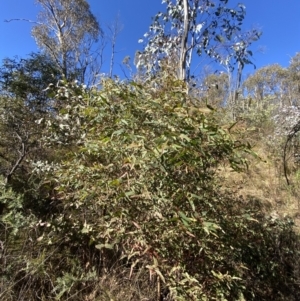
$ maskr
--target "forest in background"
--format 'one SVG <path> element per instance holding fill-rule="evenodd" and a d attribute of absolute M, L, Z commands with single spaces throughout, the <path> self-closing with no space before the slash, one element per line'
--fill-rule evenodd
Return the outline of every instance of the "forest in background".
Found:
<path fill-rule="evenodd" d="M 231 300 L 244 301 L 256 300 L 295 301 L 300 299 L 299 173 L 300 155 L 300 52 L 295 54 L 287 68 L 276 64 L 257 69 L 244 80 L 243 71 L 245 66 L 252 63 L 252 47 L 262 34 L 256 29 L 242 31 L 245 6 L 231 7 L 229 0 L 162 0 L 164 10 L 153 17 L 149 30 L 140 41 L 144 50 L 136 52 L 134 60 L 126 56 L 122 62 L 115 62 L 115 47 L 123 26 L 118 18 L 105 28 L 101 26 L 85 0 L 37 0 L 41 10 L 31 32 L 41 50 L 24 58 L 5 58 L 0 67 L 0 298 L 6 301 L 32 300 L 139 301 Z M 211 64 L 202 66 L 200 76 L 190 71 L 199 58 L 208 58 Z M 123 74 L 114 76 L 114 63 L 122 63 Z M 103 58 L 103 47 L 111 47 L 111 57 Z M 109 72 L 103 73 L 103 59 L 109 59 Z"/>

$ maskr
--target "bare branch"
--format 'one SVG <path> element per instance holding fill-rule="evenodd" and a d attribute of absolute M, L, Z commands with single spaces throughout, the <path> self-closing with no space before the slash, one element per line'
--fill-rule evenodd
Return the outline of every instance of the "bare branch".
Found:
<path fill-rule="evenodd" d="M 12 175 L 15 171 L 20 165 L 25 157 L 27 152 L 26 153 L 25 143 L 23 142 L 21 142 L 21 150 L 19 152 L 19 156 L 16 161 L 15 163 L 10 170 L 6 176 L 5 180 L 5 184 L 8 184 L 10 179 Z M 20 137 L 19 138 L 22 140 Z"/>
<path fill-rule="evenodd" d="M 3 21 L 8 23 L 14 21 L 25 21 L 29 23 L 37 24 L 38 25 L 42 25 L 42 23 L 28 19 L 22 18 L 16 18 L 12 19 L 6 20 Z"/>
<path fill-rule="evenodd" d="M 114 64 L 115 54 L 117 53 L 115 49 L 117 38 L 120 33 L 123 29 L 123 24 L 121 24 L 120 19 L 120 15 L 118 14 L 115 19 L 113 23 L 109 25 L 107 25 L 107 27 L 110 33 L 110 36 L 107 38 L 110 40 L 111 46 L 111 55 L 110 62 L 109 77 L 111 78 L 112 76 Z"/>

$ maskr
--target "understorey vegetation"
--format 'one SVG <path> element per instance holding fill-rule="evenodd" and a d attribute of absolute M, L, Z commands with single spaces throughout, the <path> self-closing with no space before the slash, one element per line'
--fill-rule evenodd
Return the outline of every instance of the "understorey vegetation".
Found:
<path fill-rule="evenodd" d="M 80 57 L 88 56 L 88 48 L 77 48 L 70 39 L 65 50 L 62 32 L 59 40 L 49 31 L 56 20 L 65 16 L 64 6 L 58 1 L 39 1 L 46 13 L 48 23 L 34 27 L 35 37 L 42 46 L 42 53 L 32 54 L 26 59 L 5 59 L 0 69 L 0 299 L 6 301 L 32 300 L 139 301 L 231 300 L 244 301 L 258 300 L 293 301 L 300 300 L 300 244 L 298 214 L 299 184 L 298 149 L 299 113 L 297 106 L 299 96 L 299 53 L 292 59 L 289 69 L 276 65 L 263 67 L 241 82 L 240 73 L 252 54 L 248 47 L 261 35 L 256 31 L 240 34 L 237 41 L 229 33 L 236 30 L 244 17 L 244 7 L 221 9 L 228 1 L 216 1 L 219 5 L 202 4 L 198 1 L 163 1 L 167 6 L 166 13 L 158 15 L 147 36 L 149 44 L 137 56 L 137 72 L 127 81 L 107 76 L 95 77 L 92 57 L 85 61 L 89 68 L 80 69 Z M 192 52 L 202 56 L 201 49 L 218 63 L 227 64 L 228 74 L 211 73 L 197 79 L 189 73 Z M 86 2 L 77 0 L 76 5 L 84 3 L 87 12 L 82 15 L 82 20 L 95 25 L 85 35 L 84 26 L 76 38 L 77 45 L 85 45 L 85 38 L 95 41 L 103 32 Z M 168 21 L 188 30 L 186 39 L 178 49 L 179 32 L 167 35 Z M 210 23 L 196 26 L 200 12 L 209 16 Z M 233 19 L 214 29 L 220 15 Z M 222 55 L 232 48 L 230 42 L 236 46 L 227 58 Z M 50 54 L 47 41 L 57 50 Z M 234 83 L 233 66 L 239 71 Z M 186 20 L 186 12 L 195 18 Z M 163 42 L 164 47 L 151 51 Z M 226 49 L 215 47 L 220 42 Z M 152 30 L 155 24 L 160 31 Z"/>
<path fill-rule="evenodd" d="M 240 196 L 231 189 L 223 186 L 220 170 L 227 168 L 235 172 L 246 172 L 249 161 L 255 155 L 249 145 L 231 135 L 229 129 L 219 124 L 214 111 L 204 108 L 194 107 L 182 88 L 182 82 L 172 78 L 162 78 L 169 89 L 153 90 L 145 84 L 117 82 L 103 79 L 101 91 L 92 91 L 61 81 L 59 86 L 52 91 L 54 99 L 68 103 L 59 113 L 45 117 L 36 124 L 43 134 L 40 141 L 51 160 L 28 159 L 26 163 L 31 169 L 27 177 L 26 186 L 17 178 L 12 178 L 10 184 L 1 188 L 1 216 L 2 260 L 1 295 L 3 299 L 19 300 L 25 296 L 29 300 L 81 300 L 85 298 L 108 300 L 134 299 L 169 300 L 296 300 L 299 296 L 298 283 L 299 238 L 293 227 L 293 221 L 290 217 L 275 218 L 264 213 L 263 203 L 257 198 Z"/>

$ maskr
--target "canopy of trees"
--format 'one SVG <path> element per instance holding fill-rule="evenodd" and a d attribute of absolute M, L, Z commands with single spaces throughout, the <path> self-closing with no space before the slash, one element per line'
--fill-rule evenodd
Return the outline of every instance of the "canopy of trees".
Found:
<path fill-rule="evenodd" d="M 86 71 L 93 58 L 91 53 L 93 44 L 98 40 L 101 34 L 101 29 L 96 18 L 91 12 L 88 3 L 84 0 L 38 0 L 37 2 L 41 5 L 42 9 L 38 16 L 38 23 L 33 27 L 32 34 L 40 48 L 51 57 L 63 76 L 67 79 L 79 78 L 83 83 Z"/>

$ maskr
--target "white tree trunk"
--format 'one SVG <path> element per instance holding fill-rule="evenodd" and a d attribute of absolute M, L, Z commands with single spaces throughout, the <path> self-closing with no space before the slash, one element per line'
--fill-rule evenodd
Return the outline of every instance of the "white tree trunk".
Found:
<path fill-rule="evenodd" d="M 184 12 L 184 18 L 183 33 L 181 41 L 180 53 L 179 62 L 179 79 L 185 81 L 186 81 L 186 69 L 187 49 L 188 36 L 189 26 L 189 18 L 188 14 L 189 8 L 188 0 L 183 0 Z"/>

